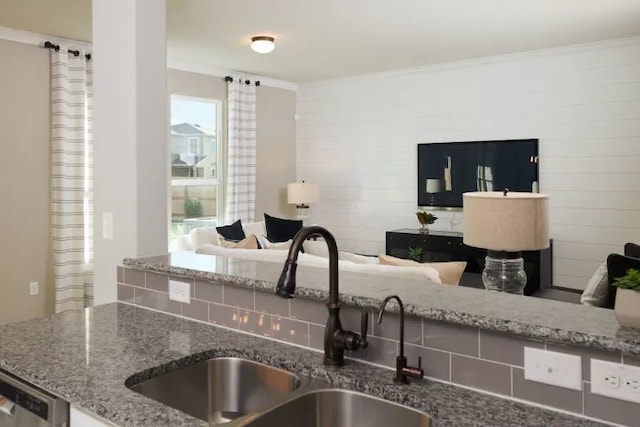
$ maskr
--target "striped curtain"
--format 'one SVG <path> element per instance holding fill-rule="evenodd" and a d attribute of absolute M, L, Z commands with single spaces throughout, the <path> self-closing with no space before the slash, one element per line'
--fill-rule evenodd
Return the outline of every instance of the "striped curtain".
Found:
<path fill-rule="evenodd" d="M 93 75 L 90 63 L 82 54 L 77 56 L 67 53 L 67 49 L 60 48 L 60 51 L 50 50 L 51 100 L 51 193 L 50 202 L 51 228 L 55 290 L 55 312 L 83 308 L 93 303 L 93 282 L 92 275 L 93 253 L 93 227 L 92 222 L 93 204 L 92 181 L 92 135 Z"/>
<path fill-rule="evenodd" d="M 225 222 L 240 220 L 244 222 L 253 222 L 255 218 L 256 149 L 256 88 L 254 84 L 245 83 L 243 79 L 235 78 L 227 83 L 228 129 L 228 135 L 225 216 Z"/>

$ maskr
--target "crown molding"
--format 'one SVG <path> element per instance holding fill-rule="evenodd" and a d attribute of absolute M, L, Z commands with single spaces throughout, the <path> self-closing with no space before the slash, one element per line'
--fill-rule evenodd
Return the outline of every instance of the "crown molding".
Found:
<path fill-rule="evenodd" d="M 230 75 L 240 75 L 252 80 L 259 80 L 261 85 L 293 91 L 298 91 L 298 83 L 274 79 L 257 75 L 250 74 L 216 67 L 206 64 L 174 60 L 168 57 L 167 62 L 167 67 L 172 69 L 219 77 L 224 77 Z"/>
<path fill-rule="evenodd" d="M 48 40 L 55 44 L 78 48 L 82 48 L 85 50 L 90 50 L 93 46 L 89 43 L 41 34 L 20 30 L 18 30 L 6 27 L 0 27 L 0 39 L 22 43 L 31 45 L 42 46 L 44 42 Z"/>
<path fill-rule="evenodd" d="M 474 66 L 495 64 L 528 58 L 552 56 L 570 52 L 577 52 L 622 46 L 640 44 L 640 36 L 632 36 L 630 37 L 606 40 L 601 41 L 550 48 L 539 49 L 521 52 L 490 56 L 450 62 L 433 64 L 423 66 L 392 70 L 341 77 L 330 79 L 301 83 L 300 86 L 312 87 L 318 85 L 346 83 L 361 80 L 415 74 L 429 72 L 443 71 Z"/>

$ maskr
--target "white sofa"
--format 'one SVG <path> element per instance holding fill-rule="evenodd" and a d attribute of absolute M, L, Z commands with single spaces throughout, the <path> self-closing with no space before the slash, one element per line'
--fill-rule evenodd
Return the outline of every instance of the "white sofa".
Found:
<path fill-rule="evenodd" d="M 193 229 L 187 234 L 178 236 L 171 247 L 171 251 L 184 251 L 195 250 L 206 244 L 219 245 L 218 235 L 215 227 L 201 227 Z M 262 236 L 266 235 L 265 225 L 264 221 L 248 223 L 242 225 L 246 236 L 253 234 L 260 238 Z"/>
<path fill-rule="evenodd" d="M 396 278 L 416 279 L 436 284 L 447 283 L 447 278 L 456 277 L 448 283 L 457 285 L 466 264 L 461 262 L 423 264 L 418 266 L 392 265 L 379 264 L 378 257 L 372 256 L 366 256 L 340 251 L 339 256 L 339 267 L 341 271 L 347 271 L 388 276 Z M 179 237 L 173 250 L 192 251 L 202 254 L 260 261 L 284 263 L 288 253 L 288 249 L 242 249 L 228 248 L 220 246 L 217 233 L 215 227 L 203 227 L 191 230 L 189 234 Z M 303 246 L 305 253 L 298 254 L 298 264 L 322 267 L 328 267 L 328 250 L 324 241 L 311 241 L 304 242 Z M 243 229 L 246 235 L 254 234 L 261 242 L 266 233 L 265 222 L 243 223 Z"/>

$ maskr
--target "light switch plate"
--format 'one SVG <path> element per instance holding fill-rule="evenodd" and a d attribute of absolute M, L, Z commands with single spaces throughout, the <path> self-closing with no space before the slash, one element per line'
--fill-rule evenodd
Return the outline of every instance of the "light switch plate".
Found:
<path fill-rule="evenodd" d="M 185 303 L 190 304 L 190 295 L 191 285 L 190 283 L 174 280 L 169 280 L 169 299 L 171 300 Z"/>
<path fill-rule="evenodd" d="M 591 359 L 591 393 L 624 400 L 636 403 L 640 403 L 640 367 L 605 361 L 595 359 Z"/>
<path fill-rule="evenodd" d="M 566 388 L 577 390 L 582 390 L 582 358 L 579 356 L 533 348 L 525 347 L 524 352 L 524 357 L 525 379 Z"/>
<path fill-rule="evenodd" d="M 103 238 L 109 240 L 113 240 L 113 212 L 103 212 L 102 223 L 102 230 Z"/>

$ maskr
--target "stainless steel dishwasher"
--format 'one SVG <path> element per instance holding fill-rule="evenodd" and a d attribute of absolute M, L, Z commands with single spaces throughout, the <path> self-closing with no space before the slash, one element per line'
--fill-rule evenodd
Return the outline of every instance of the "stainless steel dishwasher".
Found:
<path fill-rule="evenodd" d="M 30 385 L 0 371 L 0 397 L 4 397 L 8 401 L 0 407 L 0 427 L 68 427 L 69 417 L 69 407 L 68 403 Z"/>

